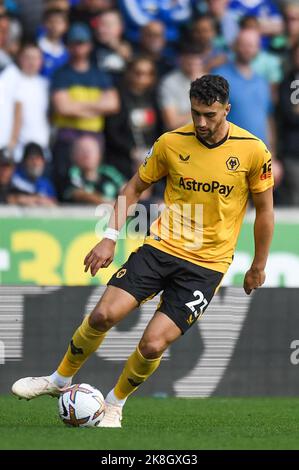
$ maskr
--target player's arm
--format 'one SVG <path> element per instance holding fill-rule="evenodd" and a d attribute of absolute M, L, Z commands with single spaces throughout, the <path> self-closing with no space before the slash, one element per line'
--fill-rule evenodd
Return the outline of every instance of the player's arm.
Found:
<path fill-rule="evenodd" d="M 126 221 L 129 208 L 133 205 L 137 203 L 141 195 L 151 184 L 143 181 L 140 177 L 138 173 L 136 173 L 121 191 L 117 199 L 109 221 L 108 227 L 115 230 L 120 231 Z M 91 275 L 94 276 L 100 268 L 107 268 L 113 260 L 116 242 L 108 238 L 103 238 L 103 240 L 96 245 L 86 256 L 84 262 L 86 273 L 90 268 Z M 123 198 L 120 200 L 120 195 Z"/>
<path fill-rule="evenodd" d="M 245 292 L 249 295 L 252 290 L 262 286 L 265 280 L 265 268 L 269 252 L 271 242 L 273 234 L 274 224 L 273 197 L 273 188 L 271 187 L 264 192 L 256 193 L 252 193 L 252 197 L 255 208 L 256 214 L 254 226 L 254 230 L 255 252 L 253 261 L 251 267 L 246 273 L 243 284 Z"/>

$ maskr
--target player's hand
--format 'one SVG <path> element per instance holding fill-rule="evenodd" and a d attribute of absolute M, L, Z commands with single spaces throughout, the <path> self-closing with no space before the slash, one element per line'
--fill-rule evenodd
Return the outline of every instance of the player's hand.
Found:
<path fill-rule="evenodd" d="M 250 296 L 251 291 L 260 287 L 264 284 L 266 276 L 264 270 L 257 268 L 251 267 L 246 273 L 244 279 L 243 287 L 246 294 Z"/>
<path fill-rule="evenodd" d="M 110 239 L 104 238 L 101 242 L 96 245 L 86 256 L 84 260 L 85 272 L 88 272 L 89 268 L 92 276 L 95 276 L 100 268 L 107 268 L 111 263 L 113 259 L 114 255 L 115 247 L 116 243 Z"/>

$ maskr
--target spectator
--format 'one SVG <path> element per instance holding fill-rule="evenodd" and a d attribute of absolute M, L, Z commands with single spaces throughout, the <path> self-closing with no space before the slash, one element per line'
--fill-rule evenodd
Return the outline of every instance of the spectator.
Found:
<path fill-rule="evenodd" d="M 67 17 L 65 12 L 61 10 L 47 10 L 44 15 L 44 24 L 45 32 L 43 36 L 39 38 L 38 44 L 43 54 L 43 67 L 42 65 L 41 73 L 44 77 L 51 78 L 56 69 L 64 65 L 68 60 L 68 53 L 63 41 L 63 38 L 67 30 L 68 22 Z"/>
<path fill-rule="evenodd" d="M 235 57 L 234 61 L 214 70 L 214 73 L 221 75 L 227 79 L 230 85 L 230 100 L 231 106 L 230 117 L 230 121 L 254 134 L 267 143 L 271 143 L 273 148 L 274 137 L 272 132 L 269 138 L 269 134 L 272 127 L 269 123 L 272 111 L 272 105 L 269 84 L 264 78 L 256 74 L 253 69 L 251 63 L 253 59 L 257 54 L 259 47 L 259 36 L 257 32 L 253 30 L 241 30 L 236 40 L 234 49 Z"/>
<path fill-rule="evenodd" d="M 200 52 L 201 59 L 206 72 L 210 72 L 211 69 L 221 65 L 227 61 L 227 55 L 224 49 L 215 45 L 216 37 L 216 24 L 214 18 L 210 14 L 206 14 L 201 16 L 194 20 L 191 27 L 190 38 L 190 42 L 197 47 Z"/>
<path fill-rule="evenodd" d="M 280 124 L 279 140 L 280 144 L 280 154 L 284 167 L 285 172 L 284 177 L 284 182 L 281 191 L 282 202 L 289 205 L 295 206 L 299 207 L 299 101 L 298 97 L 299 63 L 299 43 L 293 48 L 292 59 L 292 69 L 283 81 L 280 87 L 278 112 Z"/>
<path fill-rule="evenodd" d="M 44 176 L 45 168 L 45 159 L 43 149 L 37 144 L 33 143 L 29 143 L 25 148 L 22 162 L 16 171 L 12 179 L 12 189 L 15 194 L 14 197 L 14 203 L 29 206 L 52 206 L 56 205 L 56 195 L 54 187 L 50 180 Z"/>
<path fill-rule="evenodd" d="M 54 10 L 63 12 L 67 18 L 68 20 L 71 4 L 70 6 L 69 0 L 43 0 L 43 8 L 41 18 L 38 24 L 35 29 L 34 34 L 37 38 L 40 38 L 45 35 L 45 28 L 43 22 L 43 20 L 47 12 L 50 11 Z"/>
<path fill-rule="evenodd" d="M 14 193 L 12 183 L 12 178 L 15 168 L 15 164 L 12 156 L 10 152 L 6 148 L 2 148 L 0 151 L 0 204 L 8 203 L 13 202 L 13 195 Z"/>
<path fill-rule="evenodd" d="M 18 68 L 13 64 L 6 66 L 4 70 L 0 74 L 0 124 L 0 148 L 5 147 L 9 147 L 11 148 L 15 145 L 12 140 L 13 132 L 14 121 L 15 99 L 15 95 L 17 90 L 19 89 L 18 84 L 20 77 L 20 73 Z"/>
<path fill-rule="evenodd" d="M 191 0 L 177 0 L 169 1 L 153 0 L 149 2 L 148 0 L 119 0 L 119 6 L 123 14 L 127 24 L 126 33 L 130 41 L 137 42 L 139 37 L 139 29 L 151 21 L 156 20 L 160 20 L 165 24 L 167 41 L 172 42 L 176 42 L 179 38 L 179 30 L 180 26 L 186 24 L 191 17 L 192 10 L 191 7 Z"/>
<path fill-rule="evenodd" d="M 274 102 L 276 103 L 278 98 L 278 86 L 282 79 L 282 74 L 281 63 L 279 58 L 273 54 L 265 50 L 261 49 L 261 29 L 260 24 L 257 18 L 248 16 L 242 19 L 240 23 L 241 30 L 251 29 L 257 32 L 259 39 L 259 47 L 256 55 L 253 59 L 251 64 L 254 71 L 258 74 L 262 76 L 270 83 L 272 90 L 272 97 Z"/>
<path fill-rule="evenodd" d="M 281 163 L 277 160 L 276 139 L 276 128 L 272 113 L 273 109 L 269 84 L 265 79 L 254 72 L 252 65 L 252 59 L 256 56 L 259 46 L 259 34 L 254 30 L 241 30 L 236 40 L 234 49 L 235 53 L 235 57 L 234 61 L 224 65 L 213 71 L 227 79 L 230 85 L 230 98 L 231 108 L 229 120 L 235 124 L 246 129 L 264 141 L 270 148 L 272 155 L 272 165 L 276 187 L 278 187 L 282 179 L 283 171 Z"/>
<path fill-rule="evenodd" d="M 148 23 L 140 29 L 140 36 L 138 44 L 136 46 L 136 51 L 137 55 L 146 56 L 152 60 L 155 64 L 158 76 L 160 77 L 170 72 L 174 67 L 174 52 L 167 46 L 165 26 L 162 21 L 154 20 Z"/>
<path fill-rule="evenodd" d="M 68 176 L 63 196 L 64 201 L 83 204 L 101 204 L 99 203 L 114 201 L 117 196 L 120 189 L 124 183 L 124 177 L 114 168 L 107 165 L 102 165 L 102 160 L 103 156 L 102 147 L 94 137 L 88 136 L 82 136 L 75 141 L 72 155 L 74 165 L 69 169 Z"/>
<path fill-rule="evenodd" d="M 204 3 L 200 0 L 195 0 L 195 8 L 196 12 L 201 14 L 204 13 L 211 15 L 214 19 L 216 23 L 217 36 L 215 41 L 215 45 L 224 48 L 229 48 L 234 42 L 239 30 L 238 21 L 235 17 L 234 13 L 228 9 L 229 0 L 206 0 L 206 9 L 203 8 Z"/>
<path fill-rule="evenodd" d="M 124 81 L 120 87 L 120 95 L 121 103 L 120 112 L 116 115 L 109 117 L 106 123 L 106 138 L 107 146 L 106 150 L 107 162 L 115 167 L 129 179 L 137 169 L 144 157 L 147 151 L 162 132 L 161 118 L 158 107 L 155 89 L 156 81 L 156 76 L 155 65 L 150 59 L 143 57 L 137 57 L 129 64 Z"/>
<path fill-rule="evenodd" d="M 104 117 L 118 111 L 118 97 L 109 77 L 90 62 L 90 54 L 92 47 L 90 31 L 85 24 L 77 23 L 70 28 L 67 39 L 70 56 L 70 62 L 56 72 L 52 82 L 52 101 L 54 113 L 53 122 L 57 129 L 56 141 L 53 150 L 54 176 L 59 192 L 70 165 L 70 154 L 72 142 L 83 133 L 88 133 L 101 139 L 104 126 Z"/>
<path fill-rule="evenodd" d="M 11 59 L 15 61 L 17 57 L 21 47 L 22 42 L 23 28 L 20 22 L 17 18 L 10 18 L 10 22 L 7 43 L 6 50 L 9 55 Z"/>
<path fill-rule="evenodd" d="M 285 73 L 291 72 L 292 56 L 292 51 L 295 46 L 299 41 L 299 2 L 291 0 L 284 4 L 283 9 L 283 14 L 285 22 L 284 25 L 284 34 L 273 37 L 271 43 L 271 47 L 272 51 L 279 55 L 281 59 Z"/>
<path fill-rule="evenodd" d="M 81 0 L 78 5 L 72 7 L 70 13 L 70 20 L 71 24 L 79 22 L 84 22 L 91 30 L 97 20 L 98 15 L 105 11 L 112 9 L 116 6 L 116 0 Z"/>
<path fill-rule="evenodd" d="M 202 61 L 200 57 L 200 52 L 196 46 L 188 45 L 184 44 L 181 49 L 179 59 L 179 67 L 169 74 L 165 76 L 161 82 L 160 89 L 160 100 L 164 125 L 166 129 L 171 130 L 183 126 L 191 119 L 190 104 L 186 98 L 188 95 L 191 81 L 202 76 L 204 72 Z"/>
<path fill-rule="evenodd" d="M 98 16 L 95 22 L 94 31 L 96 42 L 96 46 L 93 53 L 93 58 L 98 67 L 117 77 L 124 71 L 127 61 L 132 57 L 132 49 L 129 43 L 123 40 L 123 30 L 124 28 L 121 16 L 118 10 L 107 10 L 107 11 Z"/>
<path fill-rule="evenodd" d="M 12 60 L 8 50 L 9 41 L 10 21 L 6 11 L 4 7 L 0 5 L 0 71 L 6 67 L 6 66 L 12 62 Z"/>
<path fill-rule="evenodd" d="M 40 49 L 33 43 L 27 43 L 21 49 L 19 56 L 19 64 L 21 72 L 17 90 L 15 90 L 15 101 L 14 124 L 10 145 L 14 150 L 15 158 L 18 162 L 22 157 L 24 146 L 30 142 L 36 142 L 46 150 L 49 145 L 50 128 L 47 115 L 48 111 L 48 84 L 47 80 L 39 75 L 42 64 L 42 55 Z"/>
<path fill-rule="evenodd" d="M 258 20 L 260 24 L 261 28 L 261 33 L 263 37 L 267 37 L 276 35 L 281 33 L 283 29 L 283 24 L 282 17 L 278 8 L 275 1 L 269 0 L 256 0 L 252 2 L 248 2 L 248 0 L 231 0 L 229 6 L 230 11 L 234 13 L 238 21 L 245 16 L 255 16 Z M 265 41 L 264 43 L 265 47 L 269 41 Z"/>

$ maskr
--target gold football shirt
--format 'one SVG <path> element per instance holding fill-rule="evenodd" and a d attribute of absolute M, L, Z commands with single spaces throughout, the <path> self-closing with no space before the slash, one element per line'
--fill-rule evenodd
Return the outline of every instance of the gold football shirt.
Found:
<path fill-rule="evenodd" d="M 150 236 L 146 237 L 145 242 L 167 253 L 216 271 L 225 273 L 231 262 L 245 212 L 249 194 L 263 192 L 274 185 L 271 167 L 271 155 L 262 141 L 242 128 L 230 123 L 228 135 L 220 142 L 214 145 L 209 145 L 196 137 L 193 123 L 162 135 L 158 140 L 157 140 L 139 169 L 140 178 L 147 183 L 153 183 L 166 176 L 165 207 L 160 216 L 151 225 Z"/>

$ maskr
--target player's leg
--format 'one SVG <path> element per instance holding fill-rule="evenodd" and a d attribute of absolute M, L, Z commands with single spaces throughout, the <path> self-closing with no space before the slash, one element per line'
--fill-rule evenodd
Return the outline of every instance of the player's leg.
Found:
<path fill-rule="evenodd" d="M 127 398 L 143 383 L 153 374 L 160 364 L 163 353 L 173 342 L 181 336 L 182 331 L 168 316 L 161 312 L 157 311 L 147 326 L 139 343 L 136 349 L 128 359 L 122 372 L 114 388 L 106 398 L 106 410 L 104 418 L 100 423 L 100 427 L 121 427 L 122 412 L 122 408 L 125 403 Z"/>
<path fill-rule="evenodd" d="M 142 301 L 163 289 L 163 281 L 168 272 L 168 268 L 165 262 L 165 254 L 148 246 L 143 246 L 129 256 L 127 261 L 112 277 L 108 283 L 108 287 L 98 304 L 90 316 L 86 318 L 74 334 L 69 347 L 57 370 L 51 376 L 43 377 L 31 377 L 19 380 L 13 385 L 12 390 L 14 394 L 22 398 L 30 399 L 44 394 L 59 395 L 62 389 L 70 383 L 72 377 L 79 369 L 86 360 L 100 345 L 104 339 L 107 332 L 110 328 L 121 320 Z"/>
<path fill-rule="evenodd" d="M 137 307 L 138 303 L 134 296 L 120 288 L 112 286 L 108 286 L 100 300 L 90 315 L 86 316 L 81 324 L 72 337 L 69 347 L 57 370 L 51 376 L 41 377 L 29 377 L 16 381 L 12 388 L 12 392 L 19 397 L 28 399 L 47 394 L 55 396 L 60 394 L 61 389 L 71 384 L 72 378 L 78 371 L 91 354 L 99 348 L 105 337 L 109 329 L 119 322 L 131 311 Z"/>
<path fill-rule="evenodd" d="M 132 393 L 158 368 L 163 353 L 168 346 L 190 328 L 203 313 L 208 306 L 224 275 L 178 258 L 172 264 L 173 270 L 165 286 L 157 312 L 147 327 L 137 349 L 133 353 L 128 360 L 116 385 L 106 398 L 106 414 L 99 427 L 121 427 L 122 408 L 128 396 Z"/>
<path fill-rule="evenodd" d="M 91 354 L 99 348 L 105 338 L 108 331 L 115 325 L 128 315 L 128 313 L 138 306 L 138 302 L 131 294 L 120 288 L 112 286 L 108 286 L 103 295 L 89 316 L 86 316 L 79 328 L 74 333 L 67 351 L 57 370 L 53 375 L 53 381 L 56 382 L 56 376 L 58 385 L 63 386 L 68 385 L 63 382 L 59 382 L 59 380 L 70 382 L 72 378 L 78 371 Z"/>

